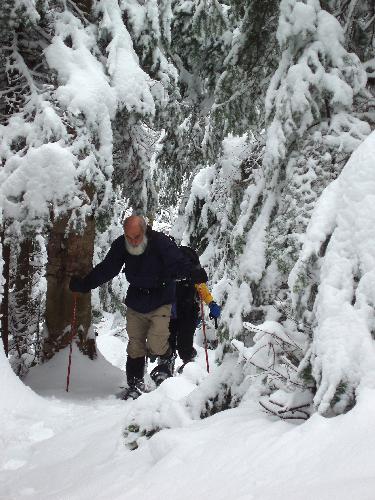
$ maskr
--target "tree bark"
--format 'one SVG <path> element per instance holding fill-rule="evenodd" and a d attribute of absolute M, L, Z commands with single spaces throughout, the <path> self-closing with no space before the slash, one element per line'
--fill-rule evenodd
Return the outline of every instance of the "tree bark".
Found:
<path fill-rule="evenodd" d="M 3 343 L 6 356 L 8 356 L 9 348 L 8 342 L 9 336 L 9 290 L 10 268 L 10 245 L 4 242 L 4 233 L 1 234 L 2 250 L 3 254 L 2 257 L 4 261 L 3 273 L 3 277 L 5 281 L 3 289 L 3 293 L 0 307 L 1 319 L 1 336 Z"/>
<path fill-rule="evenodd" d="M 31 304 L 32 276 L 33 273 L 30 264 L 33 248 L 33 243 L 31 239 L 26 239 L 21 241 L 17 258 L 16 269 L 14 279 L 14 285 L 11 292 L 11 298 L 9 310 L 10 326 L 10 331 L 13 344 L 18 356 L 19 364 L 15 374 L 22 377 L 24 367 L 21 361 L 23 355 L 29 351 L 29 340 L 28 336 L 31 332 L 30 325 L 33 321 Z"/>
<path fill-rule="evenodd" d="M 44 341 L 43 354 L 44 359 L 50 359 L 55 352 L 69 344 L 71 337 L 71 327 L 73 300 L 73 295 L 69 288 L 69 282 L 72 275 L 86 275 L 92 268 L 92 264 L 95 233 L 95 222 L 93 217 L 87 218 L 84 233 L 80 235 L 71 233 L 67 235 L 65 234 L 69 217 L 64 217 L 55 221 L 50 236 L 48 244 L 46 315 L 46 322 L 47 336 Z M 95 338 L 88 338 L 88 334 L 91 323 L 91 293 L 77 295 L 77 338 L 79 348 L 92 359 L 96 356 Z"/>
<path fill-rule="evenodd" d="M 81 10 L 87 14 L 89 14 L 91 13 L 92 5 L 92 0 L 74 0 L 74 2 Z"/>
<path fill-rule="evenodd" d="M 79 14 L 84 15 L 84 18 L 90 21 L 92 17 L 92 0 L 71 0 L 71 7 L 79 13 Z"/>

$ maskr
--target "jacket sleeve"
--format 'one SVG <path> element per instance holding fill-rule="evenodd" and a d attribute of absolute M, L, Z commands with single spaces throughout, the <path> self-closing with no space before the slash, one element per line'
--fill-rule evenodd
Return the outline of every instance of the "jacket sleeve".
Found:
<path fill-rule="evenodd" d="M 214 300 L 206 284 L 204 283 L 198 283 L 200 284 L 195 284 L 195 288 L 196 288 L 202 300 L 208 305 Z"/>
<path fill-rule="evenodd" d="M 88 289 L 93 289 L 103 284 L 112 279 L 120 272 L 125 260 L 125 243 L 122 235 L 113 242 L 104 260 L 94 267 L 90 273 L 83 278 L 84 283 Z"/>

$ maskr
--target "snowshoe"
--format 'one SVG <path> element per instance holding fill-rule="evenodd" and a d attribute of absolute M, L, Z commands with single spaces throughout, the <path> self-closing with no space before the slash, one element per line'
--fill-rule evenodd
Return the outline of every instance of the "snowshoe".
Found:
<path fill-rule="evenodd" d="M 173 376 L 174 371 L 174 367 L 176 356 L 175 352 L 171 354 L 162 356 L 159 356 L 158 360 L 158 364 L 150 373 L 150 377 L 158 387 L 164 380 Z"/>
<path fill-rule="evenodd" d="M 119 395 L 119 399 L 127 400 L 128 399 L 136 399 L 142 394 L 147 391 L 146 390 L 145 385 L 143 380 L 141 379 L 136 379 L 125 388 Z"/>
<path fill-rule="evenodd" d="M 182 373 L 184 369 L 187 364 L 192 362 L 195 360 L 193 359 L 190 360 L 185 362 L 177 369 L 177 373 L 179 374 L 183 374 Z"/>
<path fill-rule="evenodd" d="M 178 375 L 179 374 L 183 374 L 182 373 L 187 363 L 183 363 L 177 370 Z"/>
<path fill-rule="evenodd" d="M 173 375 L 170 369 L 167 365 L 168 364 L 160 364 L 155 367 L 150 373 L 151 378 L 158 387 L 162 382 L 168 378 L 172 377 Z"/>

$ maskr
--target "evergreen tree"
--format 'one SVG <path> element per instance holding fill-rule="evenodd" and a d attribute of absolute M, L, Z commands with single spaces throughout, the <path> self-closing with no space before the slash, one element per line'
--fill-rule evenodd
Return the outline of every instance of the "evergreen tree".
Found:
<path fill-rule="evenodd" d="M 261 133 L 256 135 L 252 143 L 243 139 L 241 148 L 249 158 L 243 161 L 237 147 L 240 142 L 226 140 L 228 153 L 224 154 L 217 164 L 202 170 L 194 179 L 185 214 L 188 225 L 184 237 L 202 243 L 202 261 L 212 272 L 215 296 L 224 302 L 221 325 L 222 335 L 240 339 L 248 350 L 255 340 L 255 346 L 247 354 L 244 370 L 246 374 L 259 377 L 262 382 L 259 394 L 269 394 L 277 409 L 293 406 L 303 399 L 304 406 L 310 402 L 319 382 L 311 376 L 311 369 L 303 356 L 309 349 L 312 333 L 314 296 L 304 300 L 310 307 L 294 308 L 288 283 L 289 275 L 300 254 L 307 225 L 314 207 L 324 188 L 338 176 L 350 155 L 370 132 L 369 117 L 362 113 L 364 102 L 369 103 L 365 72 L 357 56 L 346 49 L 344 32 L 337 20 L 316 1 L 297 2 L 286 0 L 281 2 L 277 37 L 281 51 L 280 63 L 270 83 L 265 102 L 267 126 L 264 140 Z M 313 294 L 318 283 L 311 282 L 308 269 L 305 279 L 300 281 L 301 288 L 308 283 Z M 268 321 L 277 319 L 283 330 L 268 331 Z M 253 326 L 264 323 L 260 333 Z M 257 355 L 262 356 L 262 363 L 257 363 Z M 244 329 L 244 321 L 251 323 Z"/>
<path fill-rule="evenodd" d="M 42 20 L 32 3 L 8 1 L 2 3 L 0 16 L 2 40 L 0 49 L 1 65 L 0 75 L 2 98 L 0 125 L 3 139 L 1 153 L 3 164 L 1 198 L 3 208 L 2 237 L 5 264 L 4 271 L 5 284 L 2 306 L 2 332 L 5 348 L 17 373 L 22 375 L 35 358 L 38 348 L 35 343 L 39 330 L 39 324 L 37 319 L 40 314 L 40 306 L 34 302 L 40 274 L 36 266 L 35 239 L 34 227 L 25 209 L 25 202 L 28 195 L 21 175 L 17 180 L 17 162 L 8 163 L 12 155 L 22 157 L 28 151 L 29 141 L 32 146 L 38 140 L 36 131 L 40 125 L 40 113 L 49 97 L 49 79 L 41 53 L 45 45 L 46 34 L 42 31 L 37 33 L 36 24 Z M 34 120 L 36 125 L 34 131 L 32 125 Z M 33 211 L 35 207 L 28 206 Z"/>
<path fill-rule="evenodd" d="M 113 164 L 114 168 L 113 181 L 114 188 L 120 187 L 120 193 L 124 199 L 129 199 L 129 204 L 136 212 L 146 214 L 153 219 L 157 202 L 157 198 L 150 173 L 150 164 L 160 132 L 155 125 L 155 119 L 169 100 L 169 90 L 173 87 L 176 76 L 176 70 L 165 55 L 164 46 L 170 36 L 169 31 L 170 14 L 169 3 L 152 1 L 143 3 L 122 2 L 120 6 L 115 2 L 97 2 L 95 10 L 98 17 L 98 26 L 99 44 L 106 67 L 118 95 L 119 103 L 113 123 Z M 122 61 L 119 56 L 126 53 L 131 54 L 134 63 L 129 67 L 129 54 Z M 132 79 L 132 73 L 138 83 L 135 87 Z"/>
<path fill-rule="evenodd" d="M 223 70 L 215 85 L 215 101 L 212 107 L 213 125 L 220 141 L 229 133 L 240 135 L 248 132 L 250 128 L 255 131 L 264 125 L 264 97 L 270 77 L 277 65 L 278 50 L 275 35 L 277 25 L 279 2 L 274 0 L 251 0 L 243 1 L 233 0 L 229 3 L 228 15 L 232 32 L 231 40 L 228 52 L 223 62 Z"/>
<path fill-rule="evenodd" d="M 266 252 L 268 264 L 264 280 L 260 287 L 260 296 L 265 295 L 268 300 L 278 298 L 281 309 L 280 319 L 286 321 L 285 313 L 290 307 L 290 295 L 287 284 L 288 277 L 300 253 L 305 231 L 313 209 L 324 188 L 338 176 L 353 150 L 360 144 L 371 130 L 360 112 L 361 104 L 366 95 L 366 76 L 357 56 L 344 48 L 344 33 L 337 20 L 316 2 L 303 3 L 282 2 L 278 33 L 279 42 L 284 49 L 280 65 L 271 83 L 266 102 L 266 107 L 270 122 L 264 160 L 264 165 L 269 184 L 277 200 L 274 206 L 274 218 L 270 222 L 266 240 L 267 248 Z M 301 336 L 310 337 L 313 317 L 308 309 L 297 309 L 291 313 L 301 331 Z M 313 304 L 314 300 L 311 296 L 308 303 Z"/>
<path fill-rule="evenodd" d="M 166 107 L 167 114 L 162 114 L 164 133 L 161 143 L 161 149 L 157 159 L 157 169 L 155 177 L 162 205 L 167 208 L 171 205 L 175 205 L 189 184 L 193 172 L 197 171 L 217 154 L 215 150 L 220 145 L 211 129 L 211 109 L 214 99 L 214 93 L 217 80 L 222 71 L 223 62 L 229 48 L 231 35 L 226 3 L 215 0 L 194 0 L 184 1 L 176 0 L 172 2 L 173 18 L 169 48 L 170 55 L 178 71 L 179 79 L 178 90 L 173 93 L 174 100 Z"/>
<path fill-rule="evenodd" d="M 170 29 L 171 13 L 169 1 L 151 1 L 142 3 L 123 2 L 119 5 L 115 2 L 98 2 L 95 9 L 98 25 L 98 42 L 107 71 L 117 90 L 119 102 L 112 124 L 113 136 L 113 166 L 112 185 L 114 190 L 112 202 L 114 221 L 108 212 L 102 214 L 98 220 L 97 242 L 101 244 L 95 255 L 95 261 L 99 261 L 103 258 L 110 243 L 122 233 L 121 221 L 128 210 L 147 216 L 150 223 L 154 220 L 157 207 L 157 194 L 151 174 L 154 155 L 161 132 L 162 115 L 174 93 L 177 75 L 176 69 L 168 57 L 166 48 L 170 40 Z M 103 287 L 100 293 L 100 300 L 107 310 L 113 311 L 117 307 L 123 308 L 125 288 L 120 279 L 115 278 L 113 282 Z M 133 66 L 129 67 L 129 53 L 134 60 Z M 133 77 L 138 83 L 135 87 Z"/>
<path fill-rule="evenodd" d="M 4 210 L 2 230 L 4 249 L 14 240 L 14 256 L 23 254 L 18 251 L 18 244 L 41 235 L 48 243 L 46 322 L 48 332 L 44 349 L 46 358 L 69 341 L 72 296 L 67 287 L 71 275 L 88 272 L 92 265 L 96 220 L 103 231 L 113 215 L 112 208 L 120 197 L 134 210 L 152 215 L 155 209 L 156 197 L 150 174 L 150 162 L 157 133 L 152 129 L 154 117 L 166 98 L 164 90 L 165 79 L 174 73 L 173 67 L 166 62 L 159 43 L 152 56 L 162 62 L 151 69 L 152 76 L 142 69 L 130 35 L 125 26 L 127 4 L 120 5 L 115 0 L 70 2 L 56 0 L 52 2 L 39 2 L 36 9 L 26 8 L 21 3 L 7 2 L 2 5 L 8 15 L 0 17 L 7 27 L 2 33 L 4 44 L 1 56 L 4 64 L 0 80 L 7 104 L 1 125 L 2 142 L 0 152 L 3 165 L 1 172 L 0 204 Z M 87 351 L 85 341 L 91 322 L 90 295 L 80 297 L 78 316 L 83 350 Z M 150 38 L 159 40 L 168 34 L 168 2 L 160 2 L 160 11 L 164 16 L 155 39 L 152 30 L 156 29 L 151 9 L 147 16 L 152 26 L 145 22 L 145 32 L 149 30 Z M 22 313 L 18 310 L 11 314 L 13 332 L 19 332 Z M 137 25 L 138 35 L 142 36 L 142 27 Z M 10 300 L 10 307 L 19 302 Z M 16 264 L 9 272 L 15 274 Z"/>

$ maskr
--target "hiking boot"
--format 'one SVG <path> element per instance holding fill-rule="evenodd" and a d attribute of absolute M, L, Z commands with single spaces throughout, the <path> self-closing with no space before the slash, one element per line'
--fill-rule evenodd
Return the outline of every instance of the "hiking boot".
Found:
<path fill-rule="evenodd" d="M 195 348 L 194 347 L 190 355 L 191 356 L 187 356 L 182 359 L 183 363 L 177 370 L 177 371 L 180 375 L 183 371 L 186 365 L 187 364 L 194 361 L 197 355 L 197 352 Z"/>
<path fill-rule="evenodd" d="M 142 393 L 146 392 L 145 387 L 145 385 L 143 379 L 135 379 L 130 382 L 128 386 L 123 392 L 121 396 L 121 399 L 125 400 L 130 399 L 137 399 Z"/>
<path fill-rule="evenodd" d="M 150 377 L 158 387 L 164 380 L 173 376 L 176 355 L 172 354 L 167 356 L 162 356 L 158 358 L 158 364 L 150 373 Z"/>
<path fill-rule="evenodd" d="M 197 355 L 197 352 L 195 348 L 193 346 L 191 353 L 187 356 L 182 357 L 183 364 L 185 365 L 190 362 L 193 362 L 195 359 Z"/>

